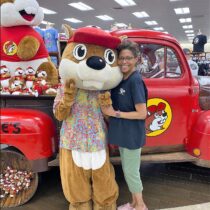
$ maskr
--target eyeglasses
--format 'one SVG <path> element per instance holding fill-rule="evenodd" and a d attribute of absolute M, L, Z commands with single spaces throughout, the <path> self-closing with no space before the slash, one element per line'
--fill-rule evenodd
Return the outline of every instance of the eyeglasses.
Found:
<path fill-rule="evenodd" d="M 126 60 L 124 61 L 129 61 L 133 59 L 135 57 L 129 56 L 125 57 L 119 57 L 118 60 L 121 61 Z"/>

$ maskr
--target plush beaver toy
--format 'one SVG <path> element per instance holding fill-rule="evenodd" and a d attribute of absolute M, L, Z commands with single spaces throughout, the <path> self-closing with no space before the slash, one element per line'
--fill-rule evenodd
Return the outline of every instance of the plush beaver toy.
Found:
<path fill-rule="evenodd" d="M 44 44 L 42 37 L 34 30 L 32 26 L 36 26 L 40 24 L 44 17 L 43 12 L 36 0 L 0 0 L 1 12 L 1 26 L 0 30 L 1 36 L 1 56 L 0 60 L 1 64 L 7 67 L 10 71 L 12 76 L 14 76 L 14 73 L 17 68 L 21 68 L 25 70 L 30 66 L 36 71 L 41 64 L 45 63 L 46 71 L 50 71 L 51 75 L 51 83 L 56 84 L 58 83 L 58 75 L 57 70 L 53 64 L 50 60 L 49 56 Z"/>
<path fill-rule="evenodd" d="M 117 65 L 117 55 L 115 49 L 120 42 L 120 39 L 112 36 L 108 33 L 96 27 L 86 27 L 78 29 L 73 33 L 70 27 L 66 25 L 66 30 L 70 38 L 63 54 L 59 68 L 59 72 L 62 80 L 62 85 L 59 89 L 54 104 L 54 113 L 56 118 L 63 122 L 60 134 L 60 168 L 62 184 L 65 197 L 71 203 L 69 209 L 72 210 L 116 210 L 116 201 L 118 197 L 118 187 L 115 180 L 114 171 L 109 159 L 109 155 L 107 150 L 106 127 L 98 100 L 98 96 L 101 91 L 108 90 L 117 86 L 122 79 L 122 75 Z M 104 94 L 106 103 L 110 103 L 109 94 Z"/>

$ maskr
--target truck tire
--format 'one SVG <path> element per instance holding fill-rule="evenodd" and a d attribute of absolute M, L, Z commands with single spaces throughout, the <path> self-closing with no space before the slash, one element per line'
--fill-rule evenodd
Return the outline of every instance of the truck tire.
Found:
<path fill-rule="evenodd" d="M 29 162 L 24 155 L 19 152 L 11 150 L 5 149 L 6 150 L 1 150 L 1 155 L 0 153 L 1 159 L 1 163 L 0 167 L 1 179 L 0 189 L 1 193 L 0 206 L 2 208 L 14 207 L 22 205 L 31 199 L 37 190 L 39 177 L 38 178 L 38 173 L 33 173 Z M 19 184 L 13 184 L 13 187 L 9 187 L 9 190 L 8 187 L 8 183 L 16 183 L 19 182 Z M 11 177 L 9 179 L 5 178 L 7 177 Z M 18 190 L 19 186 L 20 188 L 18 192 Z M 7 189 L 6 191 L 4 190 Z M 8 192 L 10 193 L 5 193 Z"/>

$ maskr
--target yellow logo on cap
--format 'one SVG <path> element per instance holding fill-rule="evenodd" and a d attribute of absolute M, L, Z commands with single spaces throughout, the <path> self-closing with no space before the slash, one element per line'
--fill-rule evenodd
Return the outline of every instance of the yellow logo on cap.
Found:
<path fill-rule="evenodd" d="M 5 54 L 8 55 L 12 56 L 13 55 L 17 53 L 17 47 L 16 43 L 15 43 L 12 41 L 8 41 L 4 43 L 3 48 Z"/>

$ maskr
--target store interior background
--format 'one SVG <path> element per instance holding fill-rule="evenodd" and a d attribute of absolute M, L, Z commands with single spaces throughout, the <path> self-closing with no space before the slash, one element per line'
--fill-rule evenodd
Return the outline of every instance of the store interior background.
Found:
<path fill-rule="evenodd" d="M 38 0 L 40 6 L 53 11 L 53 14 L 48 14 L 45 11 L 45 17 L 44 22 L 39 26 L 44 30 L 46 27 L 46 23 L 54 23 L 53 27 L 57 29 L 59 33 L 63 32 L 61 28 L 62 24 L 69 24 L 75 29 L 90 25 L 98 26 L 105 30 L 109 30 L 118 23 L 125 24 L 125 27 L 140 28 L 162 31 L 171 34 L 176 38 L 183 48 L 193 49 L 192 39 L 197 35 L 198 31 L 207 36 L 207 42 L 204 48 L 204 52 L 210 52 L 210 0 L 134 0 L 135 5 L 122 7 L 116 0 L 82 0 L 81 2 L 93 8 L 87 11 L 82 11 L 69 5 L 71 3 L 80 2 L 75 0 L 71 1 L 72 0 Z M 178 8 L 189 8 L 188 14 L 176 14 L 174 10 Z M 137 12 L 146 12 L 149 17 L 138 18 L 133 13 Z M 114 19 L 105 21 L 98 18 L 99 15 L 107 15 Z M 75 23 L 67 21 L 68 18 L 73 18 L 82 22 Z M 148 25 L 148 21 L 156 21 L 156 25 Z"/>

